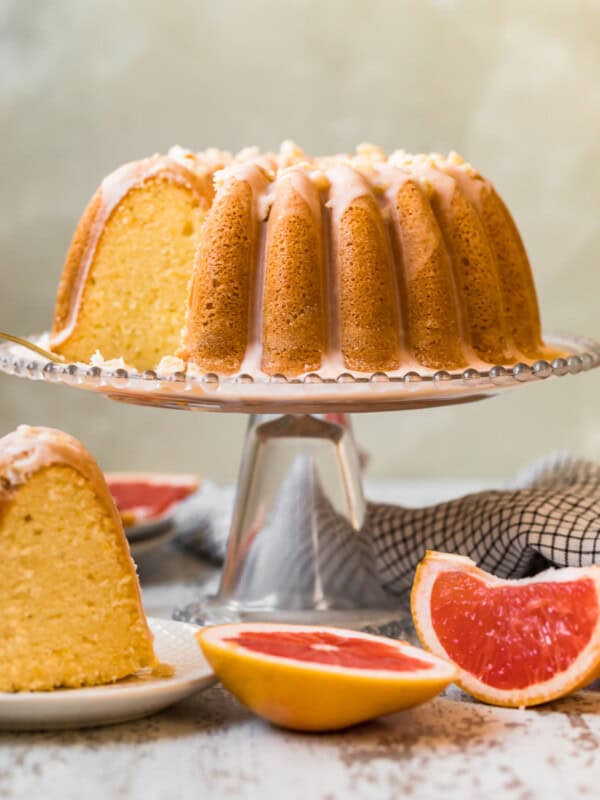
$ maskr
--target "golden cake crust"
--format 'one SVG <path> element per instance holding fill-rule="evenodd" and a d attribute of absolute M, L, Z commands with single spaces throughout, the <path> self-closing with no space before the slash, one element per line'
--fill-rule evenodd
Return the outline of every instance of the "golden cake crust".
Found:
<path fill-rule="evenodd" d="M 354 370 L 369 372 L 396 370 L 400 364 L 399 318 L 393 274 L 384 225 L 374 200 L 371 196 L 365 194 L 352 200 L 341 217 L 336 245 L 336 276 L 338 283 L 340 323 L 340 349 L 347 367 Z"/>
<path fill-rule="evenodd" d="M 0 512 L 3 504 L 9 502 L 16 487 L 24 483 L 37 471 L 53 464 L 64 464 L 68 465 L 84 476 L 107 507 L 120 528 L 120 518 L 103 474 L 91 455 L 79 440 L 59 430 L 51 428 L 21 425 L 16 430 L 0 439 Z"/>
<path fill-rule="evenodd" d="M 267 225 L 262 324 L 262 369 L 269 374 L 280 373 L 293 376 L 319 369 L 326 346 L 326 323 L 322 223 L 318 190 L 306 176 L 299 172 L 295 177 L 301 184 L 300 192 L 292 176 L 280 181 L 276 189 Z"/>
<path fill-rule="evenodd" d="M 100 188 L 94 195 L 87 206 L 76 229 L 67 253 L 57 293 L 55 310 L 51 335 L 53 340 L 60 336 L 74 310 L 77 294 L 77 284 L 80 277 L 81 267 L 95 221 L 99 218 L 102 206 L 102 193 Z"/>
<path fill-rule="evenodd" d="M 399 280 L 401 284 L 402 314 L 406 322 L 407 345 L 419 362 L 437 368 L 454 369 L 466 366 L 466 359 L 463 349 L 464 335 L 461 331 L 458 316 L 458 301 L 447 249 L 439 225 L 421 186 L 413 178 L 400 185 L 395 197 L 395 206 L 399 252 L 397 258 Z"/>
<path fill-rule="evenodd" d="M 252 188 L 248 182 L 234 178 L 226 191 L 217 198 L 205 222 L 191 286 L 184 347 L 180 352 L 181 357 L 202 363 L 207 371 L 234 372 L 240 368 L 248 343 L 250 300 L 250 284 L 255 253 L 258 225 L 253 213 Z"/>

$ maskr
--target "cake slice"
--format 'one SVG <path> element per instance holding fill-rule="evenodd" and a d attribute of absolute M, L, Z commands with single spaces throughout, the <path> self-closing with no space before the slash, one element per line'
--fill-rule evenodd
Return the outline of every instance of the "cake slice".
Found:
<path fill-rule="evenodd" d="M 0 691 L 49 690 L 61 687 L 77 687 L 113 682 L 146 667 L 158 666 L 144 612 L 135 568 L 115 505 L 99 467 L 79 441 L 57 430 L 22 426 L 0 440 L 0 664 Z"/>

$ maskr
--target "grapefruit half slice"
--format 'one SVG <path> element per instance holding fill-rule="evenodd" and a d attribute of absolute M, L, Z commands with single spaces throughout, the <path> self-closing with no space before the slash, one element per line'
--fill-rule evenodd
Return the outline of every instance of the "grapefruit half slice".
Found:
<path fill-rule="evenodd" d="M 600 668 L 600 566 L 548 570 L 531 578 L 516 580 L 502 580 L 480 569 L 469 558 L 429 551 L 417 569 L 411 596 L 413 621 L 421 642 L 431 653 L 454 662 L 460 670 L 457 684 L 476 698 L 495 705 L 515 707 L 536 705 L 561 697 L 584 686 L 595 678 Z"/>
<path fill-rule="evenodd" d="M 231 624 L 204 628 L 195 635 L 206 658 L 225 687 L 241 702 L 260 716 L 282 727 L 307 731 L 323 731 L 341 729 L 386 714 L 397 712 L 427 701 L 442 691 L 457 675 L 454 666 L 404 642 L 337 628 L 272 624 Z"/>
<path fill-rule="evenodd" d="M 110 490 L 125 527 L 158 521 L 166 517 L 178 504 L 196 491 L 199 486 L 199 481 L 195 476 L 187 475 L 148 473 L 107 473 L 105 476 Z"/>

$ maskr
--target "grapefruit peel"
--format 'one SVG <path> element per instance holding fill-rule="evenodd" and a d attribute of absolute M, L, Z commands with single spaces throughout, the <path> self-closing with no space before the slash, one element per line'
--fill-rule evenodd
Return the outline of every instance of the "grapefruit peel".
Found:
<path fill-rule="evenodd" d="M 411 594 L 412 617 L 421 645 L 432 654 L 456 664 L 459 674 L 455 682 L 470 695 L 489 704 L 508 707 L 527 707 L 555 700 L 582 688 L 596 678 L 600 670 L 600 565 L 546 570 L 528 579 L 500 579 L 481 569 L 468 557 L 429 551 L 417 569 Z M 488 599 L 499 601 L 495 614 L 496 631 L 485 626 L 475 602 Z M 477 598 L 464 601 L 457 593 L 466 586 L 470 591 L 476 588 Z M 519 644 L 525 662 L 529 661 L 530 675 L 519 660 Z M 517 676 L 519 668 L 522 672 L 517 686 L 507 686 Z M 569 602 L 568 595 L 576 586 L 578 596 Z M 539 680 L 539 675 L 545 670 L 549 677 Z M 515 639 L 511 650 L 509 639 L 514 633 Z M 552 674 L 553 661 L 559 668 Z M 453 593 L 458 602 L 451 603 Z M 474 671 L 474 660 L 480 668 Z M 564 583 L 564 592 L 558 589 Z"/>
<path fill-rule="evenodd" d="M 222 684 L 242 703 L 258 715 L 279 726 L 302 731 L 319 731 L 338 730 L 381 716 L 410 708 L 430 700 L 446 688 L 455 678 L 457 671 L 453 665 L 407 643 L 347 630 L 315 626 L 241 623 L 206 627 L 196 633 L 198 644 Z M 387 669 L 378 668 L 383 661 Z M 296 656 L 281 655 L 286 651 Z"/>

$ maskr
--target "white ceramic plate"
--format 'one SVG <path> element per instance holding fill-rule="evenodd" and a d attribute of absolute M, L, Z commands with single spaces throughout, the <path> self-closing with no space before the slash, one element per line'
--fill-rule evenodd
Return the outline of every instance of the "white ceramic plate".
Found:
<path fill-rule="evenodd" d="M 141 676 L 129 678 L 114 684 L 78 689 L 64 689 L 51 692 L 0 693 L 0 730 L 40 730 L 78 728 L 112 724 L 141 718 L 160 711 L 213 684 L 216 679 L 195 641 L 193 634 L 197 629 L 195 625 L 164 619 L 149 618 L 149 623 L 155 638 L 155 649 L 159 659 L 175 668 L 175 674 L 169 678 Z"/>

